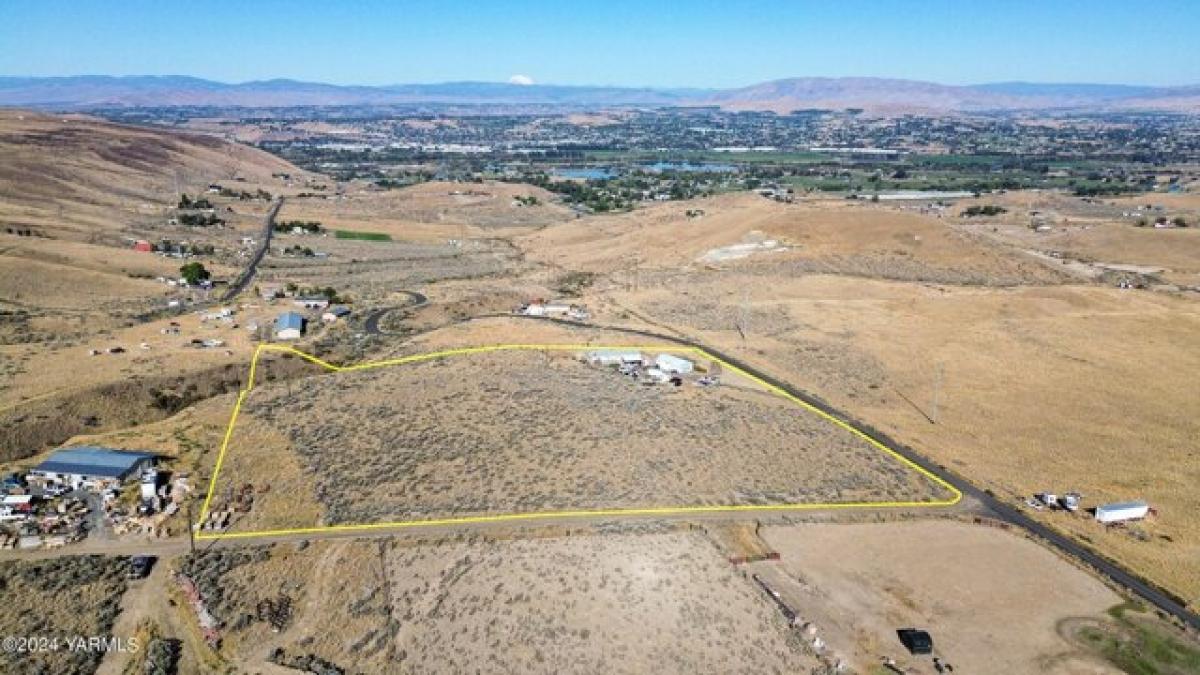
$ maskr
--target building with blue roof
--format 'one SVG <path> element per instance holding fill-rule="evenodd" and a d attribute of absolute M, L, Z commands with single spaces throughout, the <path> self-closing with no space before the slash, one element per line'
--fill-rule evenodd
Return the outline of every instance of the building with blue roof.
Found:
<path fill-rule="evenodd" d="M 118 486 L 131 476 L 137 476 L 152 466 L 156 456 L 152 453 L 116 450 L 94 446 L 81 446 L 58 450 L 31 471 L 30 476 L 49 482 L 101 489 Z"/>
<path fill-rule="evenodd" d="M 298 339 L 304 334 L 306 321 L 304 317 L 300 314 L 295 312 L 285 312 L 277 317 L 275 324 L 275 335 L 277 339 L 285 340 Z"/>

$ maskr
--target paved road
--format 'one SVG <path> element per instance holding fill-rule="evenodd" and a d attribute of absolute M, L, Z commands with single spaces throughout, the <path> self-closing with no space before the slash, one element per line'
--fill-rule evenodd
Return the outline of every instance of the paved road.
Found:
<path fill-rule="evenodd" d="M 374 310 L 367 316 L 364 326 L 364 331 L 370 335 L 389 335 L 380 328 L 379 325 L 383 317 L 390 312 L 403 309 L 411 309 L 423 306 L 428 302 L 428 298 L 424 295 L 420 293 L 412 291 L 399 291 L 409 296 L 410 302 L 404 305 L 382 308 Z"/>
<path fill-rule="evenodd" d="M 274 229 L 274 220 L 283 204 L 285 197 L 279 197 L 271 207 L 264 218 L 264 229 L 259 246 L 249 264 L 240 277 L 235 282 L 231 283 L 221 298 L 220 303 L 229 302 L 248 287 L 255 275 L 259 264 L 269 249 Z"/>

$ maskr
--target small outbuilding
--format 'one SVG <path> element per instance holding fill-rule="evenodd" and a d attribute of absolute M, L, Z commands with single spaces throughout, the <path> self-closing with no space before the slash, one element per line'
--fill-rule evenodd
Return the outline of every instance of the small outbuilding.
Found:
<path fill-rule="evenodd" d="M 694 371 L 694 364 L 689 360 L 669 354 L 660 354 L 655 361 L 657 368 L 666 373 L 673 374 L 685 374 Z"/>
<path fill-rule="evenodd" d="M 275 322 L 275 338 L 282 340 L 291 340 L 298 339 L 304 335 L 306 326 L 306 319 L 301 315 L 295 312 L 286 312 L 278 316 Z"/>
<path fill-rule="evenodd" d="M 351 314 L 350 308 L 344 305 L 332 305 L 322 316 L 322 320 L 326 322 L 334 322 L 347 317 Z"/>
<path fill-rule="evenodd" d="M 93 446 L 81 446 L 73 448 L 58 450 L 31 471 L 29 475 L 45 481 L 95 489 L 104 489 L 118 486 L 131 476 L 139 475 L 154 464 L 155 455 L 143 452 L 122 451 Z"/>

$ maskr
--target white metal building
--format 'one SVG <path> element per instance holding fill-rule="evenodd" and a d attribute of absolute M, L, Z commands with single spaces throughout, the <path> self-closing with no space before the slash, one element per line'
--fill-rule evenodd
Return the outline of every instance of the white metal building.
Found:
<path fill-rule="evenodd" d="M 1102 523 L 1114 523 L 1145 518 L 1149 511 L 1149 505 L 1143 501 L 1129 501 L 1109 504 L 1098 506 L 1095 513 L 1096 520 Z"/>
<path fill-rule="evenodd" d="M 690 360 L 668 354 L 661 354 L 655 359 L 655 364 L 662 372 L 673 374 L 685 374 L 693 371 L 694 365 Z"/>

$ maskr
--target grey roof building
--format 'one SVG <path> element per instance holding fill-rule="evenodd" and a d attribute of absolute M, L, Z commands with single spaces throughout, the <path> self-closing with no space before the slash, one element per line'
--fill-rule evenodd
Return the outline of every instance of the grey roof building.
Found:
<path fill-rule="evenodd" d="M 155 457 L 153 453 L 120 451 L 94 446 L 81 446 L 73 448 L 59 450 L 32 470 L 32 473 L 60 480 L 94 480 L 101 479 L 119 482 L 151 465 Z"/>

